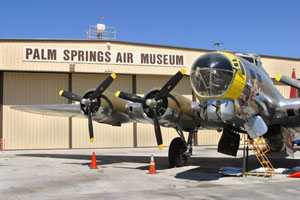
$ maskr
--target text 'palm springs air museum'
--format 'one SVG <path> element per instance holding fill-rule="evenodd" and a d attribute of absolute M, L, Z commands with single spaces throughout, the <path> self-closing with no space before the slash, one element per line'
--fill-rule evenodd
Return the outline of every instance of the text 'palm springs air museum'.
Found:
<path fill-rule="evenodd" d="M 19 105 L 40 105 L 73 103 L 58 95 L 60 90 L 70 91 L 76 94 L 83 95 L 89 88 L 95 88 L 112 72 L 116 73 L 117 77 L 107 90 L 114 93 L 119 90 L 143 96 L 148 91 L 153 88 L 161 88 L 180 68 L 185 68 L 188 74 L 193 63 L 199 56 L 212 50 L 197 49 L 116 41 L 113 37 L 107 37 L 100 31 L 104 26 L 97 24 L 96 29 L 96 38 L 93 38 L 89 28 L 86 40 L 29 39 L 0 39 L 0 131 L 1 149 L 11 150 L 16 149 L 52 149 L 85 148 L 134 147 L 143 147 L 156 146 L 156 141 L 152 124 L 130 123 L 118 127 L 94 122 L 94 129 L 95 141 L 91 143 L 88 136 L 87 118 L 78 118 L 38 115 L 11 109 L 10 106 Z M 261 55 L 262 64 L 273 79 L 278 73 L 290 75 L 295 67 L 297 76 L 300 77 L 300 59 Z M 222 133 L 207 131 L 198 131 L 194 139 L 195 145 L 216 145 Z M 192 100 L 195 100 L 188 76 L 185 76 L 173 90 Z M 169 145 L 171 140 L 178 135 L 173 128 L 162 128 L 164 144 Z M 288 98 L 290 88 L 275 81 L 274 82 L 284 96 Z"/>

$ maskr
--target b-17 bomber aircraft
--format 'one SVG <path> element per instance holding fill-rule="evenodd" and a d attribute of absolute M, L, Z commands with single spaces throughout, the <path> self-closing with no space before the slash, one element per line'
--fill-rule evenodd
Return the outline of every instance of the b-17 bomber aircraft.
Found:
<path fill-rule="evenodd" d="M 15 109 L 40 114 L 74 117 L 87 116 L 90 140 L 94 140 L 92 121 L 116 126 L 120 126 L 125 123 L 135 122 L 140 123 L 150 123 L 154 125 L 154 130 L 159 150 L 163 148 L 163 144 L 160 126 L 174 128 L 180 136 L 173 139 L 169 148 L 169 162 L 171 166 L 184 166 L 192 153 L 192 142 L 194 134 L 200 130 L 206 129 L 222 131 L 222 136 L 219 142 L 218 151 L 230 155 L 236 156 L 240 139 L 239 133 L 247 134 L 251 138 L 264 137 L 273 151 L 277 152 L 292 148 L 291 141 L 300 139 L 300 98 L 292 99 L 285 99 L 275 87 L 272 80 L 264 69 L 258 55 L 226 52 L 217 51 L 200 56 L 191 67 L 190 76 L 191 86 L 198 100 L 194 102 L 177 93 L 172 91 L 185 74 L 185 69 L 179 71 L 160 89 L 151 89 L 142 97 L 117 90 L 115 94 L 105 91 L 116 77 L 113 73 L 94 90 L 89 90 L 81 96 L 65 91 L 59 91 L 60 95 L 74 101 L 78 101 L 80 104 L 11 106 Z M 279 75 L 276 79 L 288 85 L 300 88 L 300 81 Z M 183 132 L 188 132 L 188 138 L 185 139 Z"/>

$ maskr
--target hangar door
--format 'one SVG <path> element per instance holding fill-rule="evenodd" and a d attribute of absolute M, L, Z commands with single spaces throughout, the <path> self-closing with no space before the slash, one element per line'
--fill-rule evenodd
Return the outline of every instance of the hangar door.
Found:
<path fill-rule="evenodd" d="M 68 90 L 68 75 L 64 74 L 42 73 L 28 73 L 6 72 L 4 73 L 3 90 L 3 138 L 5 141 L 5 149 L 43 149 L 64 148 L 68 148 L 68 117 L 57 117 L 32 114 L 14 110 L 8 107 L 14 105 L 58 104 L 64 104 L 68 101 L 57 94 L 60 89 Z"/>
<path fill-rule="evenodd" d="M 72 118 L 72 129 L 73 135 L 72 144 L 73 148 L 91 148 L 114 147 L 133 147 L 133 123 L 124 124 L 120 127 L 116 127 L 109 125 L 93 122 L 94 132 L 94 136 L 95 138 L 93 143 L 90 142 L 89 137 L 88 128 L 88 124 L 87 119 L 81 118 Z M 96 88 L 103 80 L 109 76 L 109 74 L 74 74 L 72 80 L 73 84 L 72 88 L 74 93 L 81 95 L 88 89 L 92 88 Z M 132 93 L 132 75 L 117 75 L 117 77 L 112 83 L 107 90 L 113 93 L 120 90 Z"/>

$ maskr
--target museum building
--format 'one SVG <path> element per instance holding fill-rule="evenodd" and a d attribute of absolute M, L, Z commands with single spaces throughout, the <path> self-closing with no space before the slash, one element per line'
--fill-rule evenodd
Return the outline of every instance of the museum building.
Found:
<path fill-rule="evenodd" d="M 188 74 L 192 65 L 197 58 L 203 54 L 212 51 L 209 50 L 147 44 L 109 40 L 79 40 L 35 39 L 0 39 L 0 149 L 12 150 L 17 149 L 47 149 L 92 148 L 143 147 L 149 147 L 156 146 L 156 141 L 152 124 L 130 123 L 117 127 L 94 122 L 95 141 L 91 143 L 88 136 L 87 119 L 40 115 L 23 112 L 11 109 L 10 106 L 17 105 L 34 105 L 65 104 L 72 103 L 58 94 L 61 89 L 81 95 L 90 88 L 95 88 L 112 72 L 117 73 L 117 78 L 107 90 L 113 92 L 120 90 L 143 96 L 149 89 L 162 87 L 179 69 L 186 68 L 187 74 L 173 90 L 190 99 L 195 100 L 191 87 Z M 288 98 L 290 88 L 275 81 L 274 77 L 280 73 L 290 76 L 294 67 L 296 71 L 296 77 L 300 77 L 300 59 L 261 55 L 262 64 L 284 97 Z M 210 130 L 200 130 L 195 136 L 194 145 L 216 145 L 222 133 Z M 164 145 L 168 146 L 173 138 L 178 136 L 173 128 L 162 128 Z"/>

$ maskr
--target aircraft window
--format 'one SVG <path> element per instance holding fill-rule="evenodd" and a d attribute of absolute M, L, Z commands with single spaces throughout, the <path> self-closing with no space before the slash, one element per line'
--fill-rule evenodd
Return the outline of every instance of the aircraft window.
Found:
<path fill-rule="evenodd" d="M 257 75 L 257 79 L 260 84 L 262 81 L 261 77 L 258 73 Z"/>
<path fill-rule="evenodd" d="M 238 67 L 240 65 L 238 63 L 234 63 L 234 66 Z"/>
<path fill-rule="evenodd" d="M 254 64 L 254 62 L 253 58 L 247 57 L 241 57 L 243 58 L 249 62 Z"/>
<path fill-rule="evenodd" d="M 233 78 L 233 70 L 231 62 L 224 55 L 217 53 L 210 53 L 212 54 L 207 54 L 199 58 L 193 66 L 191 72 L 191 83 L 198 95 L 208 97 L 215 96 L 219 96 L 226 92 L 230 85 Z"/>
<path fill-rule="evenodd" d="M 243 67 L 241 62 L 239 62 L 241 70 L 243 75 L 245 75 L 244 67 Z"/>
<path fill-rule="evenodd" d="M 252 79 L 256 79 L 256 75 L 255 75 L 254 71 L 250 70 L 250 72 Z"/>

